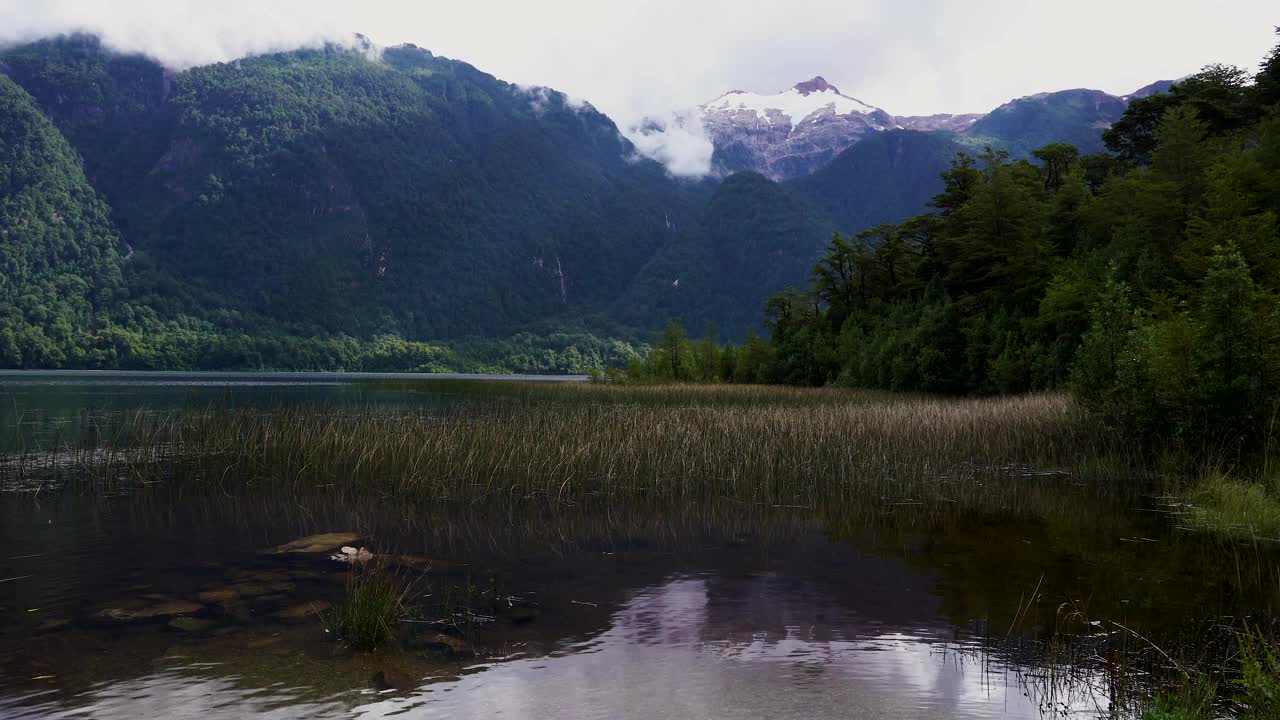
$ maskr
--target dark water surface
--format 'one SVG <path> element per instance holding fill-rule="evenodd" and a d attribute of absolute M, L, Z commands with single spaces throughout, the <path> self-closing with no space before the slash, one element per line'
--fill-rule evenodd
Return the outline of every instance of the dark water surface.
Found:
<path fill-rule="evenodd" d="M 478 376 L 461 374 L 331 373 L 9 371 L 0 370 L 0 452 L 41 441 L 78 438 L 90 433 L 111 414 L 138 412 L 165 413 L 206 410 L 212 408 L 270 408 L 304 403 L 328 405 L 336 409 L 375 407 L 387 409 L 443 409 L 460 399 L 456 388 L 460 381 L 582 382 L 585 376 Z"/>
<path fill-rule="evenodd" d="M 1279 593 L 1274 556 L 1266 548 L 1229 551 L 1181 532 L 1148 507 L 1035 521 L 993 516 L 956 529 L 838 517 L 803 509 L 659 508 L 629 510 L 583 507 L 549 517 L 470 507 L 419 507 L 389 499 L 212 497 L 172 490 L 131 497 L 32 492 L 0 494 L 0 717 L 104 718 L 377 717 L 630 718 L 991 718 L 1108 717 L 1115 694 L 1141 682 L 1143 667 L 1118 661 L 1117 649 L 1157 642 L 1171 651 L 1203 641 L 1219 618 L 1274 612 Z M 174 412 L 213 405 L 276 407 L 290 402 L 440 411 L 458 402 L 459 386 L 396 378 L 182 374 L 166 376 L 0 375 L 0 421 L 8 447 L 84 431 L 107 414 L 140 410 Z M 349 569 L 326 554 L 273 554 L 270 549 L 303 536 L 334 532 L 358 533 L 359 544 L 384 557 L 404 557 L 412 595 L 426 603 L 466 596 L 458 623 L 421 643 L 365 655 L 349 652 L 328 637 L 323 605 L 340 602 Z M 1078 640 L 1064 652 L 1052 639 L 1065 624 Z"/>

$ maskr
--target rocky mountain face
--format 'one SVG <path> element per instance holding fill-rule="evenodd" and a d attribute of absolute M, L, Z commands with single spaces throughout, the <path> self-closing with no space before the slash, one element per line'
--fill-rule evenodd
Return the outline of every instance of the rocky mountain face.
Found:
<path fill-rule="evenodd" d="M 1048 142 L 1072 142 L 1088 154 L 1102 151 L 1101 133 L 1121 117 L 1130 101 L 1168 90 L 1173 81 L 1159 81 L 1123 97 L 1096 90 L 1080 89 L 1038 94 L 1016 99 L 985 114 L 896 116 L 845 94 L 819 76 L 783 92 L 767 95 L 733 90 L 701 107 L 703 124 L 715 145 L 714 166 L 721 175 L 749 169 L 779 181 L 809 176 L 835 159 L 840 153 L 866 139 L 884 132 L 903 130 L 946 134 L 962 146 L 994 146 L 1022 158 Z"/>
<path fill-rule="evenodd" d="M 702 106 L 702 120 L 716 147 L 715 164 L 722 173 L 753 170 L 777 181 L 809 174 L 831 161 L 837 154 L 867 135 L 897 127 L 894 118 L 885 111 L 843 94 L 820 76 L 780 93 L 765 95 L 738 90 L 728 93 Z"/>

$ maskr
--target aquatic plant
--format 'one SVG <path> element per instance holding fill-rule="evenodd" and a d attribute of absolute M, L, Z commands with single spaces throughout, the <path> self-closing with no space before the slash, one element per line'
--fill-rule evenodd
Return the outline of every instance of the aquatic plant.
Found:
<path fill-rule="evenodd" d="M 1240 636 L 1240 653 L 1241 677 L 1235 683 L 1239 691 L 1236 699 L 1247 709 L 1243 717 L 1260 719 L 1280 717 L 1280 640 L 1271 640 L 1257 629 L 1249 629 Z"/>
<path fill-rule="evenodd" d="M 1222 473 L 1212 473 L 1198 484 L 1190 494 L 1194 504 L 1189 514 L 1190 520 L 1195 527 L 1226 536 L 1280 540 L 1280 485 L 1274 480 L 1251 480 L 1233 477 Z"/>
<path fill-rule="evenodd" d="M 363 565 L 354 564 L 347 578 L 344 595 L 333 616 L 331 631 L 342 641 L 359 651 L 371 652 L 393 641 L 396 636 L 396 623 L 403 606 L 408 586 L 402 579 L 380 564 L 371 563 Z"/>
<path fill-rule="evenodd" d="M 133 414 L 105 427 L 95 440 L 22 452 L 23 461 L 7 466 L 11 483 L 66 483 L 92 489 L 135 488 L 160 483 L 220 491 L 368 493 L 428 500 L 577 502 L 598 498 L 653 502 L 721 501 L 811 507 L 843 502 L 934 511 L 1014 509 L 1045 486 L 1067 482 L 1108 492 L 1122 491 L 1143 475 L 1143 457 L 1095 424 L 1064 395 L 1037 395 L 991 399 L 949 399 L 836 389 L 695 386 L 633 387 L 578 385 L 487 388 L 481 399 L 443 414 L 370 412 L 333 413 L 329 408 L 292 406 L 269 412 L 234 410 L 175 415 Z"/>

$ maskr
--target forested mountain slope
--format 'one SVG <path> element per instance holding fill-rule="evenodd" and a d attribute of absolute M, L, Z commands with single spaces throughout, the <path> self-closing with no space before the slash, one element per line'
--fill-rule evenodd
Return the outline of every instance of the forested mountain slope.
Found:
<path fill-rule="evenodd" d="M 652 325 L 652 318 L 676 318 L 692 326 L 716 325 L 727 337 L 739 337 L 761 324 L 763 303 L 773 294 L 785 288 L 805 283 L 836 224 L 799 194 L 756 173 L 741 173 L 730 176 L 717 188 L 697 222 L 681 232 L 642 269 L 635 283 L 611 311 L 611 316 L 639 325 Z"/>
<path fill-rule="evenodd" d="M 900 221 L 923 211 L 932 197 L 943 189 L 942 175 L 963 147 L 946 134 L 899 130 L 881 133 L 866 139 L 844 151 L 829 164 L 811 175 L 791 181 L 788 185 L 824 210 L 842 232 L 855 233 L 881 223 Z"/>
<path fill-rule="evenodd" d="M 7 123 L 0 177 L 8 178 L 0 226 L 5 238 L 3 365 L 29 367 L 294 367 L 309 369 L 399 369 L 458 367 L 445 345 L 483 354 L 482 368 L 577 370 L 627 348 L 596 337 L 643 340 L 673 316 L 697 325 L 716 323 L 733 338 L 764 322 L 764 300 L 785 288 L 806 284 L 832 232 L 854 233 L 923 212 L 960 146 L 954 134 L 888 130 L 874 133 L 811 175 L 781 184 L 751 173 L 694 181 L 673 179 L 660 164 L 641 158 L 609 118 L 550 89 L 516 87 L 469 66 L 409 45 L 390 49 L 327 47 L 266 55 L 175 72 L 142 57 L 115 54 L 90 36 L 68 36 L 0 51 Z M 1042 121 L 1012 118 L 1004 135 L 1041 131 Z M 510 350 L 500 339 L 521 334 Z"/>
<path fill-rule="evenodd" d="M 112 299 L 120 284 L 119 239 L 111 224 L 108 209 L 88 183 L 76 153 L 37 107 L 28 93 L 4 76 L 0 76 L 0 366 L 54 365 L 78 362 L 82 337 L 92 329 L 97 311 Z"/>
<path fill-rule="evenodd" d="M 292 52 L 197 68 L 175 75 L 137 58 L 117 58 L 96 48 L 92 38 L 71 38 L 22 49 L 4 58 L 14 77 L 27 83 L 49 115 L 76 143 L 136 252 L 130 271 L 138 288 L 169 286 L 172 278 L 187 286 L 177 299 L 156 289 L 149 301 L 170 311 L 203 316 L 212 308 L 227 309 L 312 332 L 390 333 L 433 338 L 509 332 L 527 323 L 606 302 L 696 209 L 699 189 L 670 180 L 656 162 L 638 161 L 611 121 L 588 107 L 574 107 L 558 92 L 516 88 L 468 66 L 413 47 L 390 48 L 378 62 L 357 51 L 335 48 Z"/>
<path fill-rule="evenodd" d="M 1098 90 L 1077 89 L 1036 95 L 1017 99 L 996 109 L 967 128 L 960 136 L 962 141 L 979 148 L 988 145 L 1007 151 L 1015 158 L 1027 158 L 1036 149 L 1054 142 L 1074 143 L 1084 153 L 1096 153 L 1104 150 L 1102 134 L 1125 114 L 1129 99 L 1114 96 Z"/>

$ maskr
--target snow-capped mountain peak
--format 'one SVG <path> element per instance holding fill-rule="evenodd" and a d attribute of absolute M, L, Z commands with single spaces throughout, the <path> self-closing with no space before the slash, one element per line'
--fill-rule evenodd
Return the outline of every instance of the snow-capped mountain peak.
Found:
<path fill-rule="evenodd" d="M 857 99 L 843 94 L 820 75 L 810 80 L 799 83 L 788 90 L 773 94 L 761 94 L 739 90 L 729 92 L 703 106 L 704 113 L 732 113 L 753 112 L 759 120 L 771 124 L 785 119 L 794 127 L 814 114 L 829 112 L 837 116 L 860 115 L 869 116 L 883 111 Z"/>
<path fill-rule="evenodd" d="M 776 180 L 807 174 L 829 161 L 834 155 L 865 135 L 897 128 L 898 124 L 889 113 L 845 94 L 820 76 L 816 76 L 781 92 L 766 94 L 737 90 L 724 94 L 701 107 L 701 120 L 717 149 L 716 165 L 725 172 L 741 169 L 754 169 Z"/>

